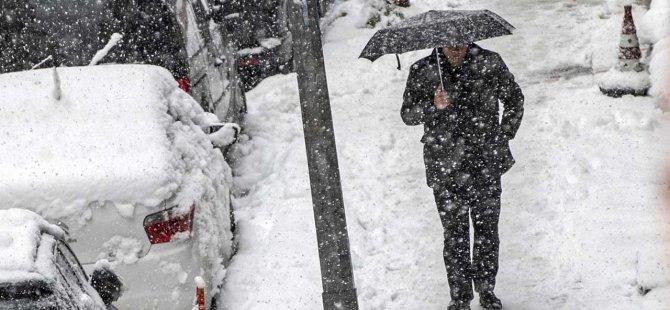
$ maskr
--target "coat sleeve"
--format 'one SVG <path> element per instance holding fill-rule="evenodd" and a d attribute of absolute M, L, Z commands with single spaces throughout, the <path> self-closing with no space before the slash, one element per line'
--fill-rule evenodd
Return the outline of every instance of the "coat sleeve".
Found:
<path fill-rule="evenodd" d="M 498 82 L 497 85 L 497 91 L 498 97 L 503 105 L 504 109 L 501 125 L 501 133 L 504 139 L 510 140 L 514 138 L 520 126 L 524 111 L 524 96 L 519 86 L 515 81 L 513 74 L 509 70 L 500 56 L 496 54 L 497 62 L 497 70 L 496 74 Z"/>
<path fill-rule="evenodd" d="M 401 110 L 401 116 L 403 121 L 406 125 L 413 126 L 429 122 L 445 112 L 449 108 L 442 110 L 437 110 L 432 102 L 434 95 L 433 90 L 434 88 L 421 73 L 420 66 L 415 64 L 411 67 L 404 94 L 403 98 L 403 102 Z"/>

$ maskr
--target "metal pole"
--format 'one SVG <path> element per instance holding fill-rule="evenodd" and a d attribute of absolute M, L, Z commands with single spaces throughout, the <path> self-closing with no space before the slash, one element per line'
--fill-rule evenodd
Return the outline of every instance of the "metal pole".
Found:
<path fill-rule="evenodd" d="M 288 0 L 289 27 L 293 40 L 293 59 L 298 78 L 300 99 L 314 213 L 323 289 L 323 305 L 325 310 L 357 310 L 358 308 L 349 244 L 333 127 L 319 25 L 319 3 L 315 0 Z"/>

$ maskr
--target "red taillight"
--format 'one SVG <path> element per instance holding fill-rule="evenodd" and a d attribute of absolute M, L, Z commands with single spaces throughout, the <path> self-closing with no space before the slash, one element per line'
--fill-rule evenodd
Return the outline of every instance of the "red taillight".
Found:
<path fill-rule="evenodd" d="M 239 65 L 239 67 L 244 67 L 257 65 L 259 64 L 259 60 L 257 59 L 255 59 L 251 58 L 253 59 L 240 60 Z"/>
<path fill-rule="evenodd" d="M 192 231 L 193 221 L 195 206 L 192 206 L 188 213 L 179 215 L 174 215 L 176 207 L 148 215 L 144 220 L 143 225 L 149 239 L 152 244 L 157 244 L 171 242 L 176 235 L 180 233 L 188 233 L 188 237 Z"/>
<path fill-rule="evenodd" d="M 188 93 L 190 93 L 190 91 L 191 87 L 189 78 L 185 77 L 182 77 L 177 80 L 179 88 L 183 90 Z"/>

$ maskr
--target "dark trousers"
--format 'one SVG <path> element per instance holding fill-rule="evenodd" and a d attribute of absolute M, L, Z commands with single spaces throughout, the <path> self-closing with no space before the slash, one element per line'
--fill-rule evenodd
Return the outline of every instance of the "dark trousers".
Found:
<path fill-rule="evenodd" d="M 434 188 L 434 193 L 440 217 L 444 230 L 444 259 L 447 271 L 451 300 L 468 301 L 473 299 L 473 281 L 477 292 L 493 290 L 498 269 L 499 246 L 498 225 L 500 210 L 500 204 L 501 186 L 500 177 L 480 176 L 470 175 L 468 182 L 455 182 L 446 186 Z M 470 235 L 469 230 L 471 216 L 474 228 L 474 240 L 472 260 L 470 254 Z"/>

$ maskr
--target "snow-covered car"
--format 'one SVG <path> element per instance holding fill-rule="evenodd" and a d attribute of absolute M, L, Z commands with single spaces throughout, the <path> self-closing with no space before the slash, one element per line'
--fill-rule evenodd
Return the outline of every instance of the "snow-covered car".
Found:
<path fill-rule="evenodd" d="M 179 88 L 169 72 L 163 68 L 147 65 L 108 65 L 35 70 L 0 75 L 0 118 L 3 124 L 0 134 L 0 172 L 0 209 L 26 208 L 67 229 L 69 243 L 88 271 L 97 260 L 106 259 L 124 280 L 127 290 L 116 304 L 121 309 L 191 309 L 195 296 L 194 277 L 199 276 L 205 280 L 207 294 L 211 297 L 217 292 L 225 271 L 224 265 L 233 253 L 230 199 L 231 170 L 217 146 L 232 142 L 238 127 L 232 124 L 221 124 L 215 115 L 204 111 L 194 99 Z M 208 135 L 212 127 L 222 128 Z"/>
<path fill-rule="evenodd" d="M 268 77 L 282 73 L 287 74 L 293 71 L 293 66 L 292 57 L 284 57 L 287 43 L 278 38 L 267 38 L 259 41 L 258 45 L 251 47 L 242 49 L 238 51 L 239 60 L 238 61 L 238 71 L 244 90 L 249 91 L 259 84 L 263 80 Z"/>
<path fill-rule="evenodd" d="M 104 301 L 89 282 L 89 278 L 65 240 L 66 234 L 60 227 L 51 224 L 34 212 L 22 209 L 0 210 L 0 281 L 0 310 L 55 310 L 59 309 L 84 310 L 104 310 L 114 300 Z M 115 291 L 121 292 L 120 281 Z M 100 282 L 99 277 L 91 280 Z M 96 275 L 102 275 L 99 271 Z"/>
<path fill-rule="evenodd" d="M 234 42 L 238 50 L 238 73 L 245 91 L 251 90 L 265 78 L 281 73 L 287 74 L 293 71 L 293 61 L 292 36 L 288 29 L 287 12 L 287 2 L 283 0 L 238 0 L 230 1 L 214 0 L 213 19 L 222 25 L 226 32 L 234 34 L 230 41 Z"/>

